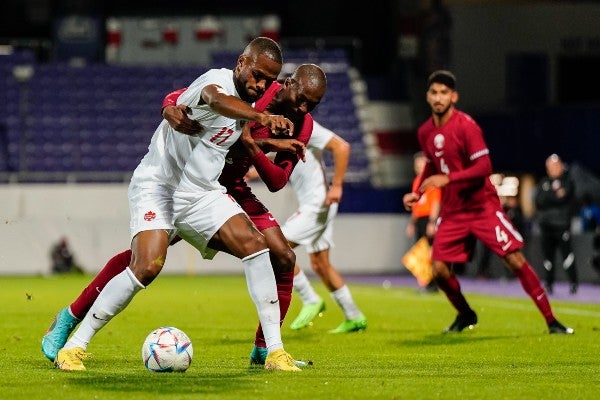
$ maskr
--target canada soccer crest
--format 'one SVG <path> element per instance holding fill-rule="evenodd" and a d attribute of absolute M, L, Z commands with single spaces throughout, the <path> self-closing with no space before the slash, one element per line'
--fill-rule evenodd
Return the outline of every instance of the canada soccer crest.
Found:
<path fill-rule="evenodd" d="M 151 221 L 155 219 L 157 214 L 152 211 L 148 211 L 144 216 L 144 219 L 147 221 Z"/>

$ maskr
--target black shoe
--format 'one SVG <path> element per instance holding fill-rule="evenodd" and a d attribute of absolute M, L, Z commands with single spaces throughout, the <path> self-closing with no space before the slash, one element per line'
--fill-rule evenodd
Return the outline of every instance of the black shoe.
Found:
<path fill-rule="evenodd" d="M 439 288 L 438 290 L 437 284 L 433 281 L 431 281 L 428 285 L 424 287 L 424 291 L 429 293 L 433 293 L 438 292 Z"/>
<path fill-rule="evenodd" d="M 548 325 L 550 335 L 551 334 L 574 334 L 574 330 L 572 328 L 563 326 L 558 320 L 554 320 L 553 322 Z"/>
<path fill-rule="evenodd" d="M 570 286 L 570 288 L 569 293 L 573 295 L 577 293 L 578 288 L 578 284 L 576 283 L 572 283 Z"/>
<path fill-rule="evenodd" d="M 460 332 L 466 328 L 472 329 L 474 325 L 476 325 L 478 321 L 477 316 L 475 312 L 471 311 L 471 312 L 463 314 L 458 314 L 456 318 L 452 324 L 444 330 L 444 333 L 456 332 Z"/>

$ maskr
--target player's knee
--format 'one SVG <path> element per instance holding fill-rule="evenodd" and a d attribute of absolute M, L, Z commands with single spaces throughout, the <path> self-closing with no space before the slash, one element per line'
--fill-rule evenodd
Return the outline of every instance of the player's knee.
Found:
<path fill-rule="evenodd" d="M 271 257 L 274 268 L 278 268 L 279 270 L 284 272 L 288 272 L 293 270 L 296 262 L 296 256 L 293 250 L 288 247 L 288 248 L 280 250 L 271 250 Z"/>
<path fill-rule="evenodd" d="M 130 268 L 139 282 L 146 286 L 150 284 L 159 274 L 162 269 L 164 262 L 156 260 L 152 261 L 148 260 L 142 260 L 138 259 L 131 264 Z"/>

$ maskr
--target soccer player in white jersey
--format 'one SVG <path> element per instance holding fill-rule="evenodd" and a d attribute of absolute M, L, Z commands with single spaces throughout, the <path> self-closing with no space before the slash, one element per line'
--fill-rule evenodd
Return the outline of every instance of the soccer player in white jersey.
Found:
<path fill-rule="evenodd" d="M 348 287 L 340 274 L 330 262 L 329 251 L 334 245 L 332 236 L 333 232 L 333 223 L 343 191 L 343 183 L 349 160 L 350 144 L 330 130 L 313 121 L 313 130 L 308 144 L 304 162 L 296 165 L 290 177 L 289 182 L 295 192 L 299 207 L 295 213 L 291 215 L 281 228 L 284 235 L 292 247 L 303 245 L 308 253 L 312 267 L 330 292 L 332 297 L 344 312 L 345 320 L 330 333 L 344 333 L 367 329 L 367 319 L 356 305 Z M 300 267 L 295 265 L 293 287 L 300 296 L 303 306 L 299 314 L 290 326 L 294 331 L 307 327 L 315 317 L 325 311 L 325 302 L 315 291 L 307 277 Z M 328 184 L 321 155 L 324 149 L 332 152 L 334 168 L 331 185 Z M 253 170 L 247 175 L 247 179 L 258 179 L 257 171 Z"/>
<path fill-rule="evenodd" d="M 288 218 L 282 227 L 283 234 L 293 247 L 303 245 L 308 253 L 312 268 L 329 291 L 331 296 L 343 311 L 346 320 L 329 333 L 343 333 L 364 330 L 367 326 L 367 319 L 356 305 L 348 287 L 341 275 L 330 262 L 329 251 L 334 245 L 332 236 L 333 232 L 333 221 L 338 209 L 338 204 L 342 197 L 344 177 L 347 169 L 350 151 L 349 143 L 333 132 L 314 121 L 313 131 L 307 147 L 305 163 L 298 163 L 291 174 L 289 181 L 297 197 L 299 206 L 296 212 Z M 298 330 L 307 327 L 315 317 L 325 310 L 325 302 L 315 291 L 302 269 L 296 264 L 293 288 L 300 296 L 303 306 L 299 314 L 291 325 L 291 329 Z M 328 185 L 322 159 L 323 148 L 332 152 L 334 169 L 331 185 Z"/>
<path fill-rule="evenodd" d="M 229 252 L 242 260 L 250 294 L 256 306 L 269 351 L 264 368 L 291 371 L 299 370 L 291 357 L 283 348 L 279 324 L 280 316 L 275 280 L 266 241 L 239 206 L 227 195 L 218 180 L 227 150 L 241 135 L 241 121 L 254 121 L 268 127 L 274 132 L 293 132 L 293 124 L 286 118 L 257 111 L 250 104 L 260 98 L 280 73 L 282 65 L 281 50 L 275 41 L 260 37 L 252 41 L 238 58 L 235 69 L 213 69 L 199 77 L 178 100 L 178 104 L 186 106 L 192 120 L 198 121 L 204 130 L 196 137 L 174 131 L 164 119 L 152 137 L 148 152 L 134 172 L 129 188 L 132 261 L 128 268 L 108 282 L 75 332 L 56 356 L 55 367 L 65 370 L 86 370 L 82 360 L 87 358 L 86 349 L 93 336 L 130 302 L 137 292 L 152 282 L 164 265 L 170 239 L 175 235 L 175 228 L 180 228 L 179 234 L 201 251 L 204 257 L 211 258 L 215 253 L 206 248 L 210 240 L 212 248 L 227 248 Z"/>

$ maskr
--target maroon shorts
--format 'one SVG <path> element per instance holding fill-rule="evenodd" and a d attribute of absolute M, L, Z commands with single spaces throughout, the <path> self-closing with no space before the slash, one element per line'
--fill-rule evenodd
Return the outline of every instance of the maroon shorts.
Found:
<path fill-rule="evenodd" d="M 242 195 L 232 196 L 238 203 L 250 218 L 253 223 L 254 223 L 260 232 L 268 228 L 279 226 L 278 222 L 263 204 L 251 193 L 245 193 Z"/>
<path fill-rule="evenodd" d="M 502 209 L 493 209 L 483 210 L 485 211 L 457 213 L 450 215 L 444 215 L 440 220 L 433 242 L 432 259 L 452 263 L 463 263 L 471 260 L 477 238 L 493 252 L 501 257 L 517 250 L 522 249 L 524 245 L 522 236 L 514 227 Z"/>

